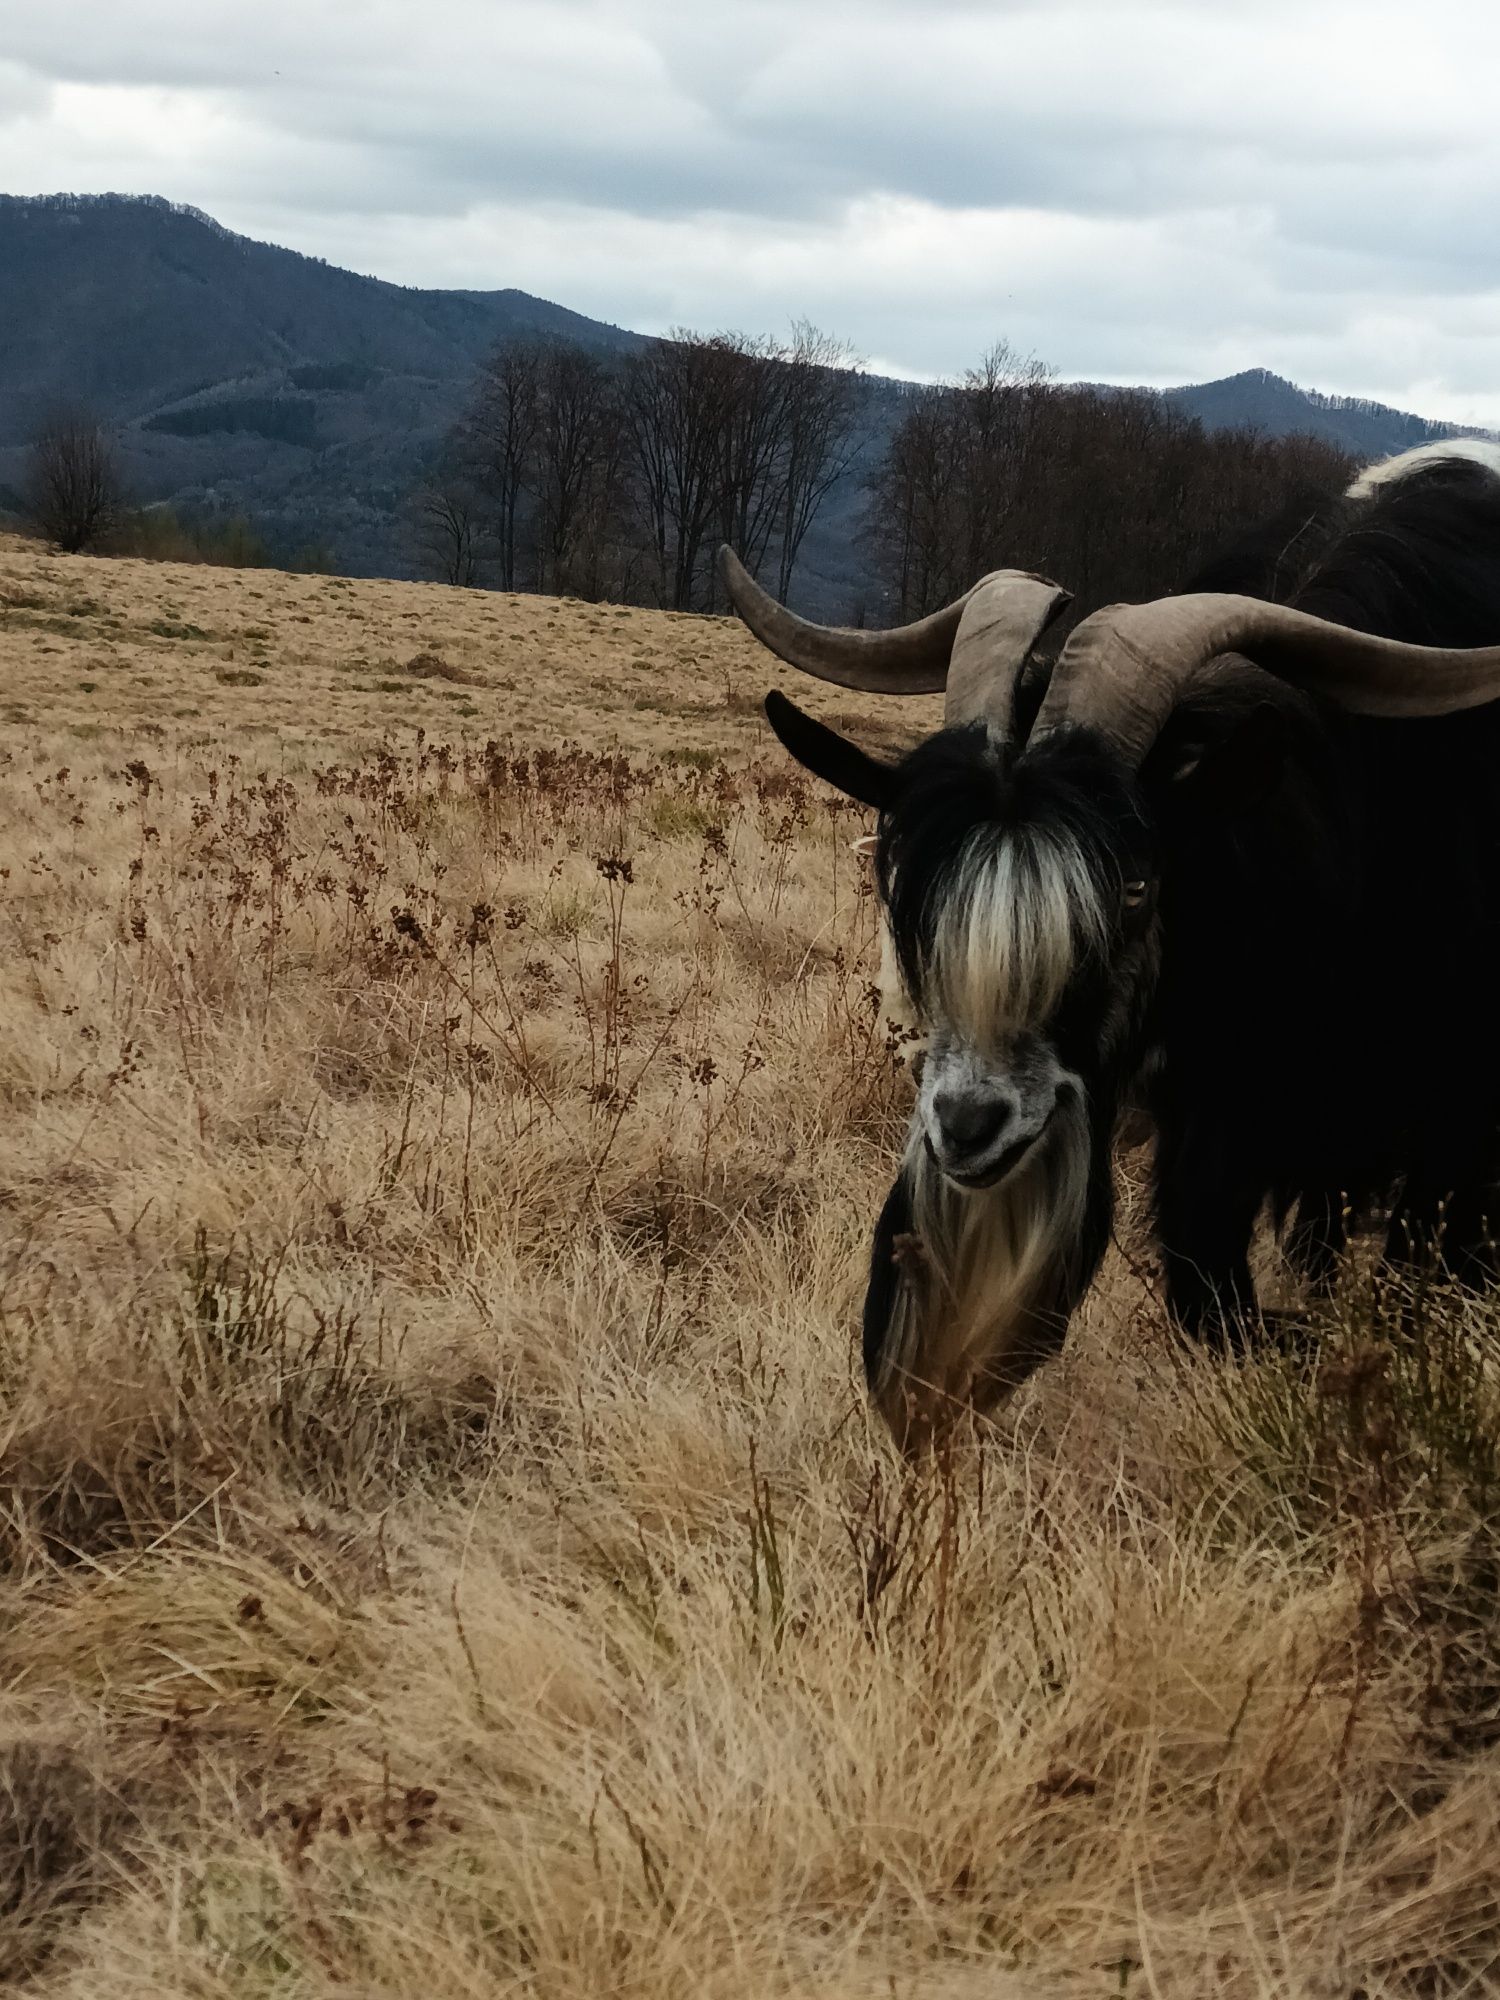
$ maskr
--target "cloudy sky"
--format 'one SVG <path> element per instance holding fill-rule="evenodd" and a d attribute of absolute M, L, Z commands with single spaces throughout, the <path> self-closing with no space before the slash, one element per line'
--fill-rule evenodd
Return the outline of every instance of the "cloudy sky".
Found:
<path fill-rule="evenodd" d="M 47 8 L 0 0 L 0 190 L 151 191 L 203 207 L 231 227 L 408 284 L 523 288 L 620 324 L 774 331 L 805 314 L 890 372 L 934 376 L 959 370 L 1000 334 L 1072 377 L 1166 383 L 1263 364 L 1305 383 L 1473 423 L 1500 424 L 1500 11 L 1489 1 L 1160 0 L 1155 4 L 1004 0 L 392 0 L 82 0 Z"/>

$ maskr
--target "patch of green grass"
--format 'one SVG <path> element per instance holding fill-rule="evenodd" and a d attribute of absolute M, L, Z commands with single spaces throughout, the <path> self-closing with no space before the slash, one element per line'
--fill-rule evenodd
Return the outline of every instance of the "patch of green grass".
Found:
<path fill-rule="evenodd" d="M 590 929 L 595 921 L 595 901 L 586 891 L 574 885 L 553 884 L 542 898 L 534 914 L 534 928 L 539 934 L 559 939 L 577 937 Z"/>
<path fill-rule="evenodd" d="M 645 824 L 658 836 L 667 840 L 700 840 L 718 816 L 713 809 L 696 801 L 665 795 L 653 798 L 644 813 Z"/>

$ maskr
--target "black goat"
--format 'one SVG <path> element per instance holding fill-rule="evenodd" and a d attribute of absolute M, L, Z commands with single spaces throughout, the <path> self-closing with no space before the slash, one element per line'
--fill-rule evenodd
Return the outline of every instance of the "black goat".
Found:
<path fill-rule="evenodd" d="M 880 811 L 877 871 L 899 991 L 926 1043 L 911 1138 L 876 1234 L 865 1312 L 865 1366 L 878 1402 L 903 1437 L 919 1436 L 947 1402 L 990 1403 L 1056 1348 L 1109 1240 L 1112 1134 L 1126 1093 L 1144 1093 L 1157 1123 L 1156 1213 L 1171 1308 L 1189 1329 L 1238 1338 L 1255 1306 L 1247 1249 L 1262 1205 L 1296 1216 L 1292 1246 L 1314 1276 L 1331 1266 L 1350 1206 L 1391 1204 L 1390 1253 L 1434 1239 L 1465 1274 L 1487 1278 L 1500 1163 L 1500 702 L 1500 447 L 1460 443 L 1407 454 L 1208 568 L 1182 597 L 1095 615 L 1071 634 L 1046 687 L 1027 697 L 1023 666 L 1063 595 L 1040 580 L 1001 572 L 949 611 L 899 635 L 815 635 L 731 570 L 732 593 L 747 622 L 783 656 L 848 685 L 937 687 L 949 660 L 967 690 L 948 726 L 894 766 L 881 764 L 777 695 L 767 701 L 772 726 L 802 763 Z"/>

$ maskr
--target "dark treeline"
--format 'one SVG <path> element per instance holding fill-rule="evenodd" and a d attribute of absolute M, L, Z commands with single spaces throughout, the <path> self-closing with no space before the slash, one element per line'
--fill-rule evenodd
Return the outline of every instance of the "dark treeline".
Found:
<path fill-rule="evenodd" d="M 858 444 L 865 397 L 851 353 L 839 342 L 802 323 L 785 342 L 679 332 L 618 358 L 555 338 L 503 344 L 483 368 L 474 396 L 417 501 L 426 564 L 447 581 L 659 605 L 684 611 L 714 603 L 713 555 L 719 541 L 731 541 L 787 595 L 808 531 L 828 493 L 847 472 Z"/>
<path fill-rule="evenodd" d="M 1305 434 L 1274 438 L 1241 430 L 1210 431 L 1149 393 L 1053 385 L 1040 367 L 999 345 L 958 384 L 909 392 L 870 492 L 868 533 L 883 600 L 896 622 L 917 617 L 960 595 L 984 572 L 1000 566 L 1039 570 L 1066 584 L 1083 612 L 1109 601 L 1148 599 L 1178 588 L 1207 553 L 1301 498 L 1346 484 L 1356 462 L 1336 446 Z"/>
<path fill-rule="evenodd" d="M 1357 462 L 1338 446 L 1311 436 L 1210 428 L 1151 392 L 1055 384 L 1043 366 L 999 344 L 957 383 L 906 386 L 864 377 L 845 344 L 803 323 L 784 342 L 680 333 L 613 354 L 550 336 L 508 341 L 481 368 L 467 407 L 413 500 L 423 569 L 445 581 L 693 610 L 718 608 L 713 552 L 728 541 L 779 598 L 789 599 L 818 516 L 816 575 L 800 584 L 825 616 L 872 624 L 907 621 L 956 598 L 989 569 L 1012 566 L 1051 574 L 1073 591 L 1078 611 L 1178 589 L 1206 557 L 1245 530 L 1346 483 Z M 54 546 L 207 561 L 328 569 L 330 553 L 214 509 L 202 520 L 128 503 L 119 437 L 90 411 L 56 411 L 33 435 L 16 496 L 24 519 Z M 309 392 L 281 401 L 311 422 L 312 387 L 352 380 L 356 364 L 313 369 Z M 179 429 L 204 429 L 209 419 L 191 411 Z"/>
<path fill-rule="evenodd" d="M 1176 589 L 1212 549 L 1302 498 L 1346 482 L 1356 462 L 1336 446 L 1304 434 L 1277 438 L 1242 430 L 1211 431 L 1151 393 L 1056 385 L 1042 365 L 999 344 L 959 382 L 895 391 L 861 377 L 846 346 L 804 324 L 784 343 L 678 332 L 620 358 L 551 338 L 510 342 L 492 356 L 418 503 L 425 566 L 444 580 L 695 610 L 716 606 L 712 552 L 728 540 L 776 595 L 787 599 L 809 529 L 832 494 L 868 581 L 850 591 L 846 617 L 884 622 L 915 618 L 959 595 L 989 568 L 1038 569 L 1068 584 L 1081 610 Z"/>

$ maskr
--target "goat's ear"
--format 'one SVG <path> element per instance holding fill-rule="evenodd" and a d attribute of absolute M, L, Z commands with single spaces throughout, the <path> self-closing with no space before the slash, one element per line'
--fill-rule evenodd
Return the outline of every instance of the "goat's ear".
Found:
<path fill-rule="evenodd" d="M 894 768 L 877 760 L 831 728 L 806 713 L 779 691 L 768 693 L 764 706 L 768 722 L 781 743 L 800 764 L 850 797 L 877 810 L 884 810 L 893 799 Z"/>
<path fill-rule="evenodd" d="M 1195 794 L 1221 811 L 1251 810 L 1269 798 L 1280 785 L 1290 745 L 1287 715 L 1272 702 L 1265 701 L 1234 717 L 1226 728 L 1202 730 L 1186 727 L 1179 736 L 1170 736 L 1160 745 L 1159 775 L 1175 786 L 1192 787 Z"/>

